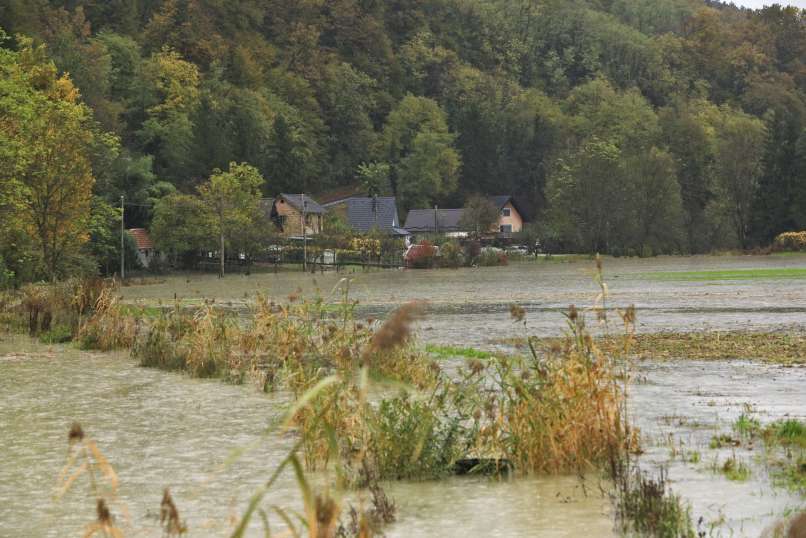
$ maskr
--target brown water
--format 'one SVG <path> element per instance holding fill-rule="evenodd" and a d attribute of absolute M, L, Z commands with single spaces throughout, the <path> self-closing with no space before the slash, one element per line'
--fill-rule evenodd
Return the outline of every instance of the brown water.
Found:
<path fill-rule="evenodd" d="M 94 505 L 83 484 L 57 502 L 52 497 L 56 478 L 66 459 L 66 434 L 72 421 L 81 422 L 119 472 L 121 504 L 128 508 L 136 536 L 160 536 L 157 522 L 162 488 L 169 486 L 194 536 L 225 536 L 246 503 L 288 451 L 294 439 L 264 433 L 288 403 L 283 395 L 262 395 L 250 389 L 137 367 L 124 355 L 87 353 L 64 347 L 33 346 L 23 338 L 0 342 L 0 536 L 78 536 L 86 523 L 94 519 Z M 736 453 L 754 468 L 749 482 L 733 483 L 709 470 L 710 463 L 729 454 L 706 448 L 712 434 L 728 426 L 749 403 L 764 423 L 786 416 L 806 416 L 806 369 L 735 361 L 715 362 L 640 363 L 632 394 L 632 412 L 645 438 L 644 466 L 668 464 L 672 488 L 692 504 L 694 517 L 718 523 L 718 534 L 751 537 L 787 509 L 802 505 L 803 500 L 770 485 L 770 479 L 751 453 Z M 588 264 L 527 264 L 505 268 L 449 271 L 398 271 L 354 275 L 353 295 L 366 303 L 367 314 L 381 313 L 410 298 L 430 299 L 433 311 L 421 329 L 422 339 L 444 343 L 489 345 L 490 338 L 520 334 L 507 317 L 507 305 L 514 300 L 528 305 L 531 332 L 554 335 L 563 329 L 559 309 L 570 303 L 589 304 L 594 291 Z M 548 477 L 501 481 L 482 478 L 456 478 L 439 482 L 389 484 L 388 491 L 399 507 L 399 521 L 388 529 L 388 536 L 606 536 L 613 533 L 609 501 L 600 494 L 596 477 Z M 644 330 L 710 328 L 797 329 L 803 328 L 806 284 L 798 280 L 718 282 L 655 282 L 641 275 L 651 271 L 798 265 L 804 258 L 691 258 L 607 262 L 613 304 L 637 303 Z M 298 286 L 311 290 L 315 285 L 308 275 L 281 274 L 185 282 L 177 279 L 158 285 L 126 288 L 127 297 L 172 298 L 174 292 L 197 298 L 218 289 L 228 291 L 229 300 L 242 300 L 245 288 L 258 288 L 281 297 Z M 300 504 L 292 476 L 284 475 L 270 492 L 266 502 L 292 508 Z M 700 465 L 670 458 L 669 433 L 673 444 L 702 452 Z M 329 275 L 316 279 L 320 289 L 329 290 L 340 277 Z M 251 448 L 229 462 L 231 455 L 246 447 Z"/>

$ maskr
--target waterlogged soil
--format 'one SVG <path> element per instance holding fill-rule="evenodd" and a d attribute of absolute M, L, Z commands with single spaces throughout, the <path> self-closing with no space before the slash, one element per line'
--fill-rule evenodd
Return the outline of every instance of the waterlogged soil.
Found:
<path fill-rule="evenodd" d="M 171 303 L 175 297 L 191 305 L 210 298 L 244 309 L 258 292 L 282 301 L 299 290 L 306 296 L 318 295 L 337 300 L 340 292 L 334 290 L 344 278 L 349 279 L 350 298 L 360 301 L 359 312 L 366 317 L 380 318 L 402 303 L 415 300 L 426 302 L 427 317 L 420 325 L 420 337 L 427 342 L 494 348 L 497 341 L 525 336 L 524 326 L 512 323 L 508 306 L 517 302 L 527 310 L 528 333 L 539 336 L 560 336 L 566 327 L 562 314 L 571 303 L 583 307 L 591 306 L 600 290 L 593 278 L 594 261 L 576 259 L 566 262 L 557 257 L 552 261 L 513 262 L 510 266 L 430 270 L 394 270 L 313 274 L 290 272 L 229 276 L 220 280 L 214 275 L 171 276 L 156 284 L 126 287 L 123 291 L 124 300 L 152 305 Z M 792 273 L 806 268 L 806 255 L 781 256 L 705 256 L 628 259 L 604 258 L 604 276 L 609 289 L 610 329 L 618 332 L 620 321 L 615 309 L 636 305 L 639 332 L 678 331 L 802 331 L 806 320 L 806 278 L 791 278 Z M 707 278 L 691 280 L 691 273 L 711 275 Z M 736 278 L 734 274 L 755 274 L 756 278 Z"/>

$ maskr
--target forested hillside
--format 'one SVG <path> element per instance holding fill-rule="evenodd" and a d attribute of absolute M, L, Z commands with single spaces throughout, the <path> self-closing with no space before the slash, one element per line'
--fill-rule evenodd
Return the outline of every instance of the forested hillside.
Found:
<path fill-rule="evenodd" d="M 364 180 L 394 192 L 403 208 L 460 205 L 470 193 L 515 194 L 543 235 L 571 249 L 617 253 L 695 252 L 766 244 L 778 232 L 806 228 L 806 13 L 777 5 L 756 12 L 697 0 L 4 0 L 0 6 L 0 24 L 5 34 L 0 52 L 0 159 L 1 253 L 8 271 L 50 274 L 67 270 L 69 255 L 102 260 L 114 255 L 114 207 L 122 194 L 129 203 L 126 225 L 149 227 L 155 202 L 174 191 L 191 192 L 217 168 L 226 169 L 230 162 L 249 163 L 264 177 L 263 192 L 317 192 Z M 47 214 L 55 192 L 87 191 L 54 216 Z"/>

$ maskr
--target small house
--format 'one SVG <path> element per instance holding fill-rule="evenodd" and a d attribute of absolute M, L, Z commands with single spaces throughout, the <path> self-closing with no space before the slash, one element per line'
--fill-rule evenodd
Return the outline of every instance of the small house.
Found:
<path fill-rule="evenodd" d="M 377 230 L 382 233 L 390 236 L 403 237 L 410 235 L 408 231 L 400 225 L 395 197 L 365 197 L 354 196 L 334 201 L 323 205 L 326 209 L 342 218 L 356 233 L 367 233 L 373 230 Z"/>
<path fill-rule="evenodd" d="M 490 199 L 499 211 L 499 216 L 496 230 L 494 231 L 500 234 L 511 234 L 521 232 L 523 227 L 523 219 L 521 211 L 517 208 L 516 203 L 513 197 L 508 195 L 502 195 L 500 196 L 492 196 Z"/>
<path fill-rule="evenodd" d="M 457 237 L 466 236 L 468 231 L 461 223 L 464 209 L 435 209 L 413 209 L 409 211 L 404 228 L 411 233 L 434 233 Z M 513 234 L 522 231 L 524 221 L 513 197 L 508 195 L 489 197 L 498 212 L 498 220 L 487 233 L 496 234 L 503 237 L 509 237 Z"/>
<path fill-rule="evenodd" d="M 318 235 L 323 229 L 323 220 L 325 209 L 318 203 L 310 197 L 304 194 L 291 194 L 282 193 L 274 199 L 264 200 L 264 207 L 269 207 L 269 216 L 284 237 L 297 239 L 306 236 Z"/>
<path fill-rule="evenodd" d="M 137 257 L 140 267 L 148 268 L 157 255 L 154 245 L 146 229 L 140 228 L 133 228 L 126 231 L 134 240 L 137 250 Z"/>

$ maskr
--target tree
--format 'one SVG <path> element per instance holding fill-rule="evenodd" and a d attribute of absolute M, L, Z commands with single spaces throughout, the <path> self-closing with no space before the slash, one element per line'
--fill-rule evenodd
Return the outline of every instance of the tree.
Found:
<path fill-rule="evenodd" d="M 689 106 L 664 109 L 659 116 L 662 129 L 662 139 L 675 161 L 683 209 L 684 228 L 686 236 L 686 250 L 695 253 L 703 252 L 712 247 L 708 239 L 710 225 L 706 211 L 713 198 L 712 166 L 714 157 L 713 152 L 713 130 L 703 116 Z"/>
<path fill-rule="evenodd" d="M 173 193 L 162 198 L 156 203 L 150 229 L 156 249 L 168 256 L 175 266 L 181 257 L 187 261 L 201 250 L 214 247 L 215 241 L 211 223 L 207 209 L 199 197 L 185 194 Z"/>
<path fill-rule="evenodd" d="M 456 136 L 449 132 L 445 114 L 436 102 L 430 99 L 407 95 L 390 114 L 383 132 L 382 153 L 388 157 L 392 170 L 393 189 L 401 197 L 404 208 L 410 208 L 419 205 L 429 205 L 437 197 L 451 193 L 456 189 L 461 160 L 453 145 Z"/>
<path fill-rule="evenodd" d="M 499 211 L 495 204 L 487 197 L 476 194 L 469 197 L 465 203 L 462 215 L 459 224 L 463 229 L 472 231 L 477 236 L 489 232 L 495 225 L 498 221 Z"/>
<path fill-rule="evenodd" d="M 146 117 L 139 132 L 139 136 L 143 143 L 146 152 L 155 154 L 155 168 L 158 174 L 179 183 L 187 180 L 186 171 L 192 164 L 192 144 L 194 127 L 193 114 L 199 105 L 200 94 L 199 90 L 200 78 L 197 66 L 182 59 L 178 53 L 168 48 L 154 54 L 142 67 L 144 100 L 143 106 Z"/>
<path fill-rule="evenodd" d="M 737 240 L 742 248 L 749 248 L 751 212 L 755 200 L 760 178 L 763 172 L 762 161 L 767 133 L 763 122 L 743 113 L 726 110 L 718 132 L 715 168 L 720 202 L 725 206 L 728 215 L 733 225 Z"/>
<path fill-rule="evenodd" d="M 219 237 L 220 278 L 224 276 L 225 266 L 225 244 L 227 240 L 232 241 L 245 230 L 252 228 L 259 217 L 261 196 L 264 179 L 256 168 L 245 163 L 232 162 L 226 172 L 216 169 L 207 182 L 201 185 L 198 189 L 202 201 L 211 220 L 211 228 Z"/>
<path fill-rule="evenodd" d="M 648 255 L 682 250 L 683 214 L 679 185 L 677 181 L 675 162 L 669 153 L 653 146 L 648 152 L 629 156 L 623 160 L 622 168 L 629 187 L 629 206 L 624 209 L 632 214 L 635 227 L 630 236 L 631 242 L 639 254 Z"/>
<path fill-rule="evenodd" d="M 390 168 L 389 164 L 381 162 L 372 162 L 371 164 L 363 163 L 358 166 L 357 174 L 363 189 L 367 196 L 385 196 L 391 194 L 390 175 Z"/>
<path fill-rule="evenodd" d="M 325 78 L 319 93 L 319 101 L 322 106 L 322 114 L 328 128 L 328 149 L 331 172 L 336 182 L 343 184 L 351 180 L 357 164 L 368 159 L 376 137 L 370 116 L 375 106 L 374 97 L 375 81 L 346 63 L 328 66 L 325 71 Z"/>
<path fill-rule="evenodd" d="M 54 64 L 47 59 L 44 46 L 35 47 L 29 39 L 21 38 L 21 52 L 16 53 L 0 48 L 0 68 L 5 74 L 0 80 L 0 123 L 1 171 L 3 182 L 8 184 L 6 198 L 15 197 L 13 205 L 19 209 L 16 221 L 37 243 L 43 269 L 47 278 L 54 279 L 64 274 L 66 260 L 79 253 L 81 247 L 88 239 L 87 224 L 94 181 L 91 165 L 91 154 L 95 133 L 90 110 L 79 102 L 78 92 L 67 75 L 58 76 Z"/>
<path fill-rule="evenodd" d="M 559 161 L 549 178 L 547 189 L 550 209 L 549 218 L 555 225 L 561 237 L 567 242 L 590 253 L 610 252 L 622 230 L 619 223 L 630 218 L 623 211 L 623 202 L 626 197 L 626 185 L 623 181 L 620 167 L 621 151 L 614 143 L 593 137 L 580 148 Z"/>

